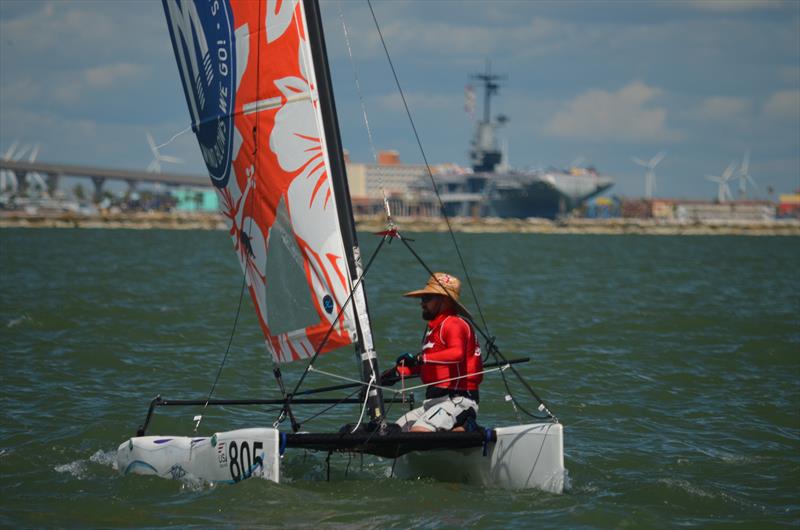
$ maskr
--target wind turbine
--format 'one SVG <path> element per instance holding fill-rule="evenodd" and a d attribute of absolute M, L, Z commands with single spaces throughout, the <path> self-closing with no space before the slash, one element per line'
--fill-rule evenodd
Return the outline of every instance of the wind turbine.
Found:
<path fill-rule="evenodd" d="M 25 177 L 31 187 L 38 187 L 40 194 L 47 196 L 49 195 L 47 183 L 41 174 L 37 172 L 30 172 Z M 40 149 L 40 145 L 38 142 L 32 149 L 28 159 L 29 163 L 34 163 Z"/>
<path fill-rule="evenodd" d="M 645 177 L 645 198 L 651 200 L 656 187 L 656 181 L 654 169 L 663 159 L 666 153 L 662 151 L 648 161 L 645 161 L 636 157 L 632 157 L 631 160 L 635 163 L 646 168 Z"/>
<path fill-rule="evenodd" d="M 4 192 L 7 188 L 11 193 L 16 193 L 18 189 L 18 184 L 15 173 L 10 170 L 2 170 L 0 173 L 0 192 Z M 15 152 L 20 142 L 15 141 L 12 144 L 2 157 L 3 161 L 10 161 L 15 154 Z"/>
<path fill-rule="evenodd" d="M 17 143 L 16 141 L 4 156 L 4 160 L 20 161 L 29 151 L 28 160 L 30 163 L 34 163 L 40 148 L 40 144 L 22 146 L 20 150 L 16 150 Z M 37 189 L 41 193 L 47 193 L 47 186 L 42 176 L 36 172 L 27 172 L 23 178 L 27 185 Z M 15 192 L 19 185 L 13 171 L 8 171 L 7 175 L 13 178 Z"/>
<path fill-rule="evenodd" d="M 739 185 L 739 191 L 740 199 L 746 195 L 748 181 L 754 189 L 758 187 L 749 172 L 749 150 L 746 150 L 738 173 Z"/>
<path fill-rule="evenodd" d="M 152 153 L 153 153 L 154 158 L 146 170 L 151 173 L 161 173 L 161 162 L 174 163 L 176 164 L 184 162 L 179 158 L 167 155 L 163 155 L 159 152 L 152 135 L 148 132 L 146 132 L 146 136 Z"/>
<path fill-rule="evenodd" d="M 726 199 L 732 199 L 732 198 L 728 182 L 732 177 L 737 163 L 734 161 L 727 167 L 721 175 L 706 175 L 706 178 L 711 181 L 718 183 L 718 202 L 722 203 L 726 202 Z"/>

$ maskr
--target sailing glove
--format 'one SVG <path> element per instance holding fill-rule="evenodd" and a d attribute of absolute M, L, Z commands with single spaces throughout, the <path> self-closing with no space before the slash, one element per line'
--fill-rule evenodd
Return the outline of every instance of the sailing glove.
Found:
<path fill-rule="evenodd" d="M 378 383 L 382 386 L 391 386 L 395 384 L 400 378 L 399 374 L 396 367 L 392 367 L 381 374 L 380 383 Z"/>
<path fill-rule="evenodd" d="M 403 353 L 398 357 L 396 361 L 396 365 L 404 366 L 408 368 L 416 366 L 420 363 L 420 354 Z"/>

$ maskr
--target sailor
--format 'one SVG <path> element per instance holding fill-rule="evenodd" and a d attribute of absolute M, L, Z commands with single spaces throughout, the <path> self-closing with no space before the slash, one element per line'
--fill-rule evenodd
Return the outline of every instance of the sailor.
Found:
<path fill-rule="evenodd" d="M 391 375 L 401 378 L 418 373 L 423 383 L 428 385 L 423 406 L 408 412 L 396 422 L 404 431 L 415 432 L 475 430 L 479 399 L 478 387 L 482 379 L 482 365 L 481 352 L 474 328 L 465 317 L 469 314 L 459 302 L 460 282 L 458 278 L 447 273 L 437 272 L 430 277 L 424 288 L 403 294 L 407 297 L 420 298 L 422 317 L 427 323 L 421 351 L 415 354 L 405 353 L 399 357 Z"/>

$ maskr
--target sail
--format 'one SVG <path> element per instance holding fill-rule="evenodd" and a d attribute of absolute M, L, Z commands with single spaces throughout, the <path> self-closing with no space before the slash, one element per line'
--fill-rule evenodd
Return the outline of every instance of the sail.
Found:
<path fill-rule="evenodd" d="M 336 204 L 350 198 L 335 186 L 347 186 L 343 167 L 332 173 L 331 157 L 341 157 L 340 153 L 329 154 L 323 114 L 303 3 L 294 0 L 162 0 L 192 123 L 211 180 L 219 195 L 221 207 L 269 350 L 276 361 L 285 362 L 313 356 L 334 322 L 333 329 L 320 351 L 324 352 L 356 342 L 359 332 L 370 334 L 362 287 L 358 290 L 355 304 L 346 304 L 358 271 L 352 244 L 347 246 L 340 227 L 343 215 L 352 223 L 349 205 Z M 365 349 L 372 350 L 371 336 Z M 343 308 L 341 319 L 334 320 Z"/>

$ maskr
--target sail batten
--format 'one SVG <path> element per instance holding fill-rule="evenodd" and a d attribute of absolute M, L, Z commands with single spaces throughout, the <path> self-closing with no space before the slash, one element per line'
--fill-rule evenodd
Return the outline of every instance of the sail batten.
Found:
<path fill-rule="evenodd" d="M 342 149 L 337 140 L 329 147 L 331 117 L 322 115 L 314 55 L 310 49 L 308 23 L 303 5 L 299 0 L 255 2 L 248 0 L 162 0 L 192 124 L 212 181 L 218 193 L 235 252 L 239 260 L 267 346 L 275 361 L 288 362 L 358 342 L 360 328 L 369 329 L 369 318 L 362 290 L 355 305 L 346 303 L 351 297 L 355 275 L 353 227 L 343 165 L 339 167 L 340 153 L 331 153 L 328 149 Z"/>

